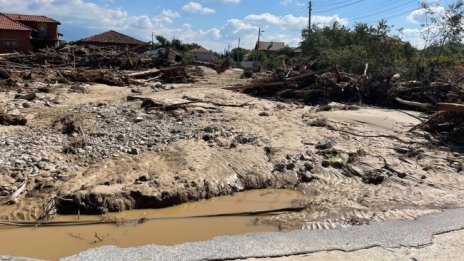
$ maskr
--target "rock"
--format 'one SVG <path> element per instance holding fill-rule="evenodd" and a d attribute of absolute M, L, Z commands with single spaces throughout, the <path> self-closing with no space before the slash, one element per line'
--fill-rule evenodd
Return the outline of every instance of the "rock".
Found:
<path fill-rule="evenodd" d="M 141 154 L 140 150 L 136 148 L 132 148 L 129 152 L 129 154 L 133 155 L 137 155 Z"/>
<path fill-rule="evenodd" d="M 314 166 L 313 168 L 313 165 L 307 162 L 303 164 L 305 165 L 304 166 L 306 171 L 310 171 L 313 170 Z"/>
<path fill-rule="evenodd" d="M 143 94 L 143 90 L 142 90 L 139 88 L 132 88 L 131 91 L 133 93 L 139 94 Z"/>
<path fill-rule="evenodd" d="M 410 149 L 406 147 L 401 147 L 399 148 L 394 148 L 394 150 L 398 153 L 402 154 L 406 154 L 410 152 Z"/>
<path fill-rule="evenodd" d="M 366 184 L 379 185 L 384 182 L 385 177 L 382 175 L 378 173 L 371 173 L 373 172 L 369 173 L 363 177 L 362 178 L 362 182 Z"/>
<path fill-rule="evenodd" d="M 264 111 L 264 112 L 259 113 L 259 116 L 266 117 L 268 117 L 272 115 L 268 112 Z"/>
<path fill-rule="evenodd" d="M 37 166 L 38 168 L 43 170 L 47 168 L 47 163 L 46 163 L 42 161 L 38 163 Z"/>
<path fill-rule="evenodd" d="M 319 142 L 315 145 L 316 149 L 323 150 L 331 149 L 335 145 L 335 141 L 334 141 L 330 139 L 325 139 Z"/>
<path fill-rule="evenodd" d="M 322 161 L 322 165 L 325 169 L 326 168 L 330 167 L 330 162 L 328 160 L 324 160 Z"/>
<path fill-rule="evenodd" d="M 289 163 L 286 165 L 286 169 L 288 170 L 292 170 L 295 169 L 296 166 L 295 163 Z"/>
<path fill-rule="evenodd" d="M 24 95 L 18 94 L 14 97 L 16 98 L 14 99 L 21 99 L 29 101 L 35 100 L 37 97 L 36 93 L 29 93 Z"/>
<path fill-rule="evenodd" d="M 313 176 L 312 176 L 310 172 L 299 172 L 298 175 L 301 181 L 305 183 L 307 183 L 311 182 L 317 178 Z"/>
<path fill-rule="evenodd" d="M 287 167 L 285 163 L 280 162 L 278 163 L 274 166 L 274 170 L 281 172 L 284 172 L 286 168 Z"/>
<path fill-rule="evenodd" d="M 24 102 L 22 105 L 23 108 L 30 108 L 31 106 L 31 104 L 27 102 Z"/>
<path fill-rule="evenodd" d="M 137 118 L 136 116 L 135 122 L 138 122 L 136 123 L 144 121 L 143 117 L 139 116 Z"/>
<path fill-rule="evenodd" d="M 208 133 L 213 133 L 217 131 L 218 129 L 218 127 L 216 125 L 212 124 L 211 124 L 207 126 L 202 130 Z"/>
<path fill-rule="evenodd" d="M 341 169 L 344 165 L 345 164 L 343 160 L 339 157 L 334 157 L 329 159 L 329 165 L 334 168 Z"/>

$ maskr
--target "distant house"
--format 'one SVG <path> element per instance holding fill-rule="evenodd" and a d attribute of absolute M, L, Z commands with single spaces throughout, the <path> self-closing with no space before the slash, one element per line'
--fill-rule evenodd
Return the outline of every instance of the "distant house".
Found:
<path fill-rule="evenodd" d="M 255 50 L 264 52 L 269 56 L 275 55 L 278 51 L 286 47 L 284 42 L 266 42 L 260 41 L 256 43 Z"/>
<path fill-rule="evenodd" d="M 140 40 L 134 38 L 115 31 L 111 30 L 106 32 L 88 37 L 80 40 L 75 44 L 86 45 L 109 46 L 121 48 L 143 46 L 148 45 L 148 44 Z"/>
<path fill-rule="evenodd" d="M 190 54 L 191 52 L 195 61 L 200 61 L 207 62 L 212 60 L 212 51 L 210 51 L 201 46 L 197 47 L 197 48 L 190 50 Z"/>
<path fill-rule="evenodd" d="M 297 57 L 302 55 L 303 51 L 300 47 L 294 47 L 296 48 L 292 48 L 294 56 Z"/>
<path fill-rule="evenodd" d="M 61 23 L 45 16 L 18 14 L 8 14 L 0 13 L 0 53 L 4 53 L 16 51 L 23 52 L 37 50 L 48 47 L 56 47 L 59 43 L 58 25 Z"/>

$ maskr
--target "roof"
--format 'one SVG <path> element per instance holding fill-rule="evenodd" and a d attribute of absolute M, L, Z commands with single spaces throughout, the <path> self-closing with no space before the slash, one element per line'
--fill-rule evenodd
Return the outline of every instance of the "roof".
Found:
<path fill-rule="evenodd" d="M 34 15 L 16 14 L 3 14 L 13 20 L 17 21 L 26 22 L 33 22 L 46 23 L 61 24 L 61 23 L 55 20 L 45 16 Z"/>
<path fill-rule="evenodd" d="M 201 46 L 198 47 L 193 49 L 189 52 L 196 53 L 209 53 L 210 51 L 205 48 Z"/>
<path fill-rule="evenodd" d="M 13 20 L 2 14 L 0 14 L 0 30 L 8 30 L 27 31 L 32 31 L 32 29 L 24 25 Z"/>
<path fill-rule="evenodd" d="M 257 43 L 256 50 L 261 51 L 278 51 L 284 48 L 285 47 L 285 43 L 283 42 L 263 42 L 261 41 Z"/>
<path fill-rule="evenodd" d="M 111 30 L 106 32 L 88 37 L 81 40 L 77 42 L 84 43 L 99 43 L 129 45 L 140 45 L 147 44 L 144 42 L 134 38 L 115 31 Z"/>

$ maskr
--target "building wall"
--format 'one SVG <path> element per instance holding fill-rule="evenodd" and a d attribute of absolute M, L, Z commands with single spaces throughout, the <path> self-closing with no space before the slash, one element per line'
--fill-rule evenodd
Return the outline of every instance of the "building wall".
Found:
<path fill-rule="evenodd" d="M 45 24 L 47 27 L 47 34 L 46 39 L 51 40 L 58 40 L 58 26 L 57 24 L 49 23 L 42 23 L 40 24 Z M 35 22 L 20 22 L 23 24 L 36 30 L 38 30 L 39 26 L 39 23 Z M 38 37 L 38 33 L 34 32 L 33 35 L 34 39 Z"/>
<path fill-rule="evenodd" d="M 25 52 L 30 51 L 32 50 L 31 37 L 31 33 L 30 31 L 26 31 L 4 30 L 0 30 L 0 53 L 7 53 L 15 51 Z M 16 41 L 16 46 L 13 47 L 9 46 L 5 46 L 5 41 L 10 41 L 8 40 L 12 40 Z"/>
<path fill-rule="evenodd" d="M 206 53 L 193 53 L 193 54 L 195 61 L 211 61 L 212 57 L 212 53 L 210 52 Z"/>

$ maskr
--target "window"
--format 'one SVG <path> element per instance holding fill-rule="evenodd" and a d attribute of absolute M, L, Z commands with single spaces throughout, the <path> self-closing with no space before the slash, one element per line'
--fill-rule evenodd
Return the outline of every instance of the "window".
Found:
<path fill-rule="evenodd" d="M 48 28 L 47 24 L 38 24 L 38 36 L 41 37 L 47 37 L 48 33 Z"/>
<path fill-rule="evenodd" d="M 16 40 L 4 40 L 4 47 L 11 47 L 9 48 L 13 47 L 16 47 Z"/>

